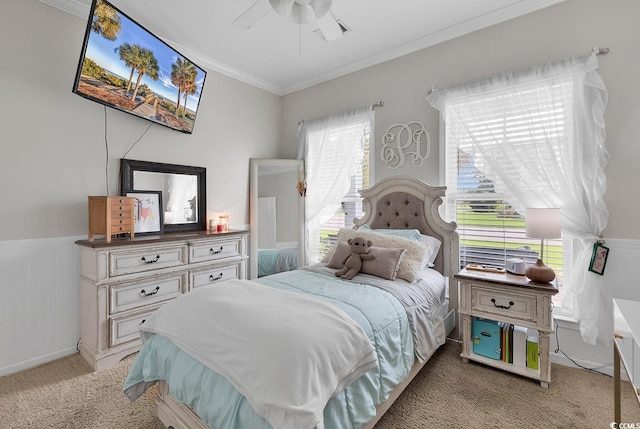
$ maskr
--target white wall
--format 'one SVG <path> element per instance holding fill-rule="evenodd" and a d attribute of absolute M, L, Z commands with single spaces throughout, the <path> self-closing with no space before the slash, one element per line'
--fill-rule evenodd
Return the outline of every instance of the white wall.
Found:
<path fill-rule="evenodd" d="M 79 334 L 79 258 L 73 241 L 87 236 L 87 195 L 119 194 L 119 160 L 151 123 L 74 95 L 71 91 L 87 21 L 34 0 L 1 0 L 0 5 L 0 92 L 2 96 L 0 118 L 0 242 L 0 376 L 74 352 Z M 148 161 L 207 167 L 207 207 L 209 216 L 228 212 L 232 226 L 249 226 L 249 158 L 281 158 L 282 98 L 212 71 L 208 72 L 193 133 L 188 135 L 154 124 L 129 153 L 126 158 Z M 107 131 L 109 157 L 105 153 L 105 121 Z M 108 160 L 108 180 L 105 172 Z"/>
<path fill-rule="evenodd" d="M 391 124 L 421 121 L 430 132 L 435 145 L 430 158 L 417 170 L 406 163 L 404 168 L 393 170 L 386 169 L 376 153 L 375 175 L 377 180 L 396 174 L 409 174 L 434 184 L 438 183 L 439 113 L 426 102 L 427 91 L 433 86 L 444 88 L 499 73 L 514 70 L 563 58 L 588 54 L 594 45 L 610 48 L 610 53 L 599 57 L 600 71 L 609 91 L 609 103 L 605 114 L 607 138 L 606 144 L 612 158 L 606 170 L 607 180 L 606 202 L 610 212 L 609 223 L 604 233 L 605 237 L 640 239 L 640 223 L 636 220 L 640 209 L 640 199 L 629 197 L 630 184 L 637 182 L 637 161 L 640 157 L 637 125 L 640 121 L 640 86 L 638 82 L 640 65 L 637 44 L 640 39 L 640 3 L 636 0 L 568 0 L 559 4 L 417 52 L 316 86 L 284 97 L 283 135 L 289 157 L 296 156 L 296 134 L 298 122 L 374 103 L 382 99 L 386 105 L 376 110 L 375 142 L 378 146 L 384 132 Z"/>
<path fill-rule="evenodd" d="M 106 194 L 117 195 L 119 191 L 118 175 L 119 160 L 149 126 L 149 122 L 85 99 L 71 92 L 87 21 L 33 0 L 3 0 L 0 4 L 0 91 L 2 95 L 0 177 L 3 201 L 11 202 L 1 207 L 0 240 L 85 235 L 87 230 L 86 196 Z M 155 124 L 126 156 L 130 159 L 207 167 L 208 214 L 229 213 L 232 225 L 248 225 L 248 183 L 249 157 L 280 157 L 282 101 L 280 97 L 209 70 L 206 80 L 193 134 L 184 134 Z M 105 120 L 109 147 L 108 182 L 105 177 Z"/>
<path fill-rule="evenodd" d="M 610 214 L 604 236 L 611 248 L 605 276 L 606 288 L 612 288 L 614 297 L 640 300 L 640 289 L 633 280 L 635 275 L 631 268 L 640 256 L 638 245 L 640 238 L 640 199 L 632 197 L 632 185 L 637 182 L 640 148 L 637 125 L 640 121 L 640 88 L 638 84 L 640 64 L 637 45 L 640 38 L 640 2 L 633 0 L 568 0 L 562 3 L 358 72 L 353 73 L 284 97 L 283 135 L 288 156 L 295 156 L 297 122 L 384 101 L 384 106 L 376 109 L 375 143 L 379 149 L 382 136 L 390 125 L 420 120 L 430 132 L 434 145 L 431 156 L 421 168 L 413 168 L 408 164 L 396 170 L 386 169 L 376 150 L 375 180 L 398 174 L 412 175 L 433 184 L 439 184 L 439 113 L 424 100 L 428 90 L 433 86 L 444 88 L 499 73 L 519 69 L 568 57 L 589 54 L 594 45 L 610 48 L 609 54 L 599 56 L 600 72 L 608 88 L 609 100 L 605 116 L 607 137 L 606 145 L 612 158 L 606 169 L 607 187 L 605 198 Z M 558 333 L 563 351 L 578 361 L 586 364 L 609 365 L 613 359 L 610 347 L 587 346 L 581 339 L 575 323 L 560 321 Z M 553 360 L 569 364 L 569 360 L 559 353 Z"/>

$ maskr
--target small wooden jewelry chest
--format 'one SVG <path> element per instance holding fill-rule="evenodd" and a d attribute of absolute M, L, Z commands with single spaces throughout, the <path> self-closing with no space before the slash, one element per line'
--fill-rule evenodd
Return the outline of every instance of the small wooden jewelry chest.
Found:
<path fill-rule="evenodd" d="M 106 243 L 110 243 L 112 235 L 125 233 L 129 233 L 131 237 L 134 237 L 134 205 L 133 198 L 129 197 L 117 196 L 112 197 L 106 196 L 88 196 L 88 202 L 89 224 L 88 241 L 94 241 L 94 235 L 106 235 Z"/>

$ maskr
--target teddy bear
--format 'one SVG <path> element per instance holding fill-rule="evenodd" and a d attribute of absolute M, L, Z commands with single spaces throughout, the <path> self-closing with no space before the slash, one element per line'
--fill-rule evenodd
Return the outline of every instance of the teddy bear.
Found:
<path fill-rule="evenodd" d="M 370 248 L 373 244 L 372 241 L 359 236 L 355 237 L 347 240 L 351 253 L 345 257 L 342 268 L 335 273 L 336 276 L 348 280 L 353 279 L 358 272 L 362 269 L 362 260 L 374 260 L 376 255 L 368 254 Z"/>

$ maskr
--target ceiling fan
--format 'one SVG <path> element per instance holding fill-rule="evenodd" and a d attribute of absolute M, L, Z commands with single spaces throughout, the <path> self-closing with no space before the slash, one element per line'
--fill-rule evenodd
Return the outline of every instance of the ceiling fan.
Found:
<path fill-rule="evenodd" d="M 330 10 L 332 4 L 332 0 L 258 0 L 237 18 L 232 24 L 245 29 L 250 28 L 264 16 L 272 10 L 275 10 L 279 15 L 288 16 L 288 21 L 299 25 L 316 22 L 322 34 L 327 41 L 337 40 L 344 32 L 341 26 Z"/>

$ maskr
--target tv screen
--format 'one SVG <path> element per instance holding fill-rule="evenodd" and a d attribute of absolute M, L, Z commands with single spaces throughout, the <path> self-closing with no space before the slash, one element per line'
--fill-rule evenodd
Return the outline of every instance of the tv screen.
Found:
<path fill-rule="evenodd" d="M 105 0 L 93 0 L 90 12 L 78 68 L 73 88 L 73 92 L 83 97 L 185 133 L 192 133 L 206 74 L 206 72 Z"/>

